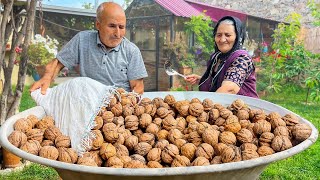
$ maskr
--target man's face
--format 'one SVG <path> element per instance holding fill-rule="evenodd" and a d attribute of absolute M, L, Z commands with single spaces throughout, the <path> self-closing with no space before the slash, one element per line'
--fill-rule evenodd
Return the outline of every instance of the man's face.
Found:
<path fill-rule="evenodd" d="M 126 25 L 126 19 L 124 14 L 122 13 L 113 12 L 113 13 L 106 15 L 104 15 L 105 13 L 103 15 L 99 20 L 96 21 L 96 26 L 99 32 L 99 36 L 102 43 L 109 48 L 113 48 L 120 44 L 122 39 L 125 35 Z"/>

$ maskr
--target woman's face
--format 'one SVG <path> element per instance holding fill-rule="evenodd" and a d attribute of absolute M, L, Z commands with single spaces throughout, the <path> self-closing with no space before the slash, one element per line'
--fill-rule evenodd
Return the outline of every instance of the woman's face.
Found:
<path fill-rule="evenodd" d="M 226 53 L 231 50 L 233 46 L 235 43 L 236 38 L 236 34 L 234 25 L 228 24 L 224 24 L 224 23 L 219 25 L 215 36 L 215 42 L 218 48 L 222 53 Z"/>

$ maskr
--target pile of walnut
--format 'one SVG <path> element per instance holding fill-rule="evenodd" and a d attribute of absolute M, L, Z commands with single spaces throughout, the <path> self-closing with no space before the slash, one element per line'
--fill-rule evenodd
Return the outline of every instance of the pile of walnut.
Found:
<path fill-rule="evenodd" d="M 168 94 L 164 99 L 160 98 L 153 99 L 143 98 L 138 105 L 136 98 L 123 92 L 120 103 L 118 98 L 113 98 L 108 107 L 104 107 L 95 119 L 96 125 L 92 131 L 97 136 L 92 142 L 91 148 L 82 157 L 78 157 L 76 153 L 70 146 L 70 139 L 62 134 L 59 129 L 55 127 L 53 119 L 45 116 L 40 122 L 36 117 L 31 115 L 24 119 L 18 120 L 14 125 L 14 132 L 8 137 L 11 143 L 25 151 L 43 157 L 70 163 L 93 166 L 101 166 L 119 168 L 154 168 L 188 166 L 199 166 L 241 161 L 269 155 L 288 149 L 310 137 L 312 129 L 306 124 L 299 123 L 299 119 L 290 113 L 282 117 L 276 112 L 268 114 L 259 109 L 251 109 L 241 100 L 236 100 L 230 106 L 225 107 L 208 99 L 201 101 L 196 98 L 189 100 L 176 101 L 174 96 Z"/>

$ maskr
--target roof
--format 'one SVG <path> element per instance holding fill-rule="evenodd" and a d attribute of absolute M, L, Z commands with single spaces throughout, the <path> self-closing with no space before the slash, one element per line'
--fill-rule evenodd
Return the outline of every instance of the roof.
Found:
<path fill-rule="evenodd" d="M 87 9 L 74 8 L 58 6 L 50 5 L 43 4 L 42 6 L 42 10 L 46 12 L 52 12 L 57 13 L 68 14 L 84 16 L 96 17 L 96 13 L 95 10 Z M 41 9 L 39 8 L 41 7 L 37 6 L 37 10 Z"/>
<path fill-rule="evenodd" d="M 245 21 L 247 16 L 245 13 L 238 11 L 227 9 L 220 7 L 214 6 L 199 2 L 197 2 L 190 0 L 155 0 L 156 4 L 157 3 L 175 15 L 175 16 L 186 17 L 196 16 L 206 11 L 205 14 L 210 17 L 215 22 L 216 22 L 221 18 L 224 16 L 228 15 L 238 17 L 240 20 Z"/>
<path fill-rule="evenodd" d="M 157 3 L 174 14 L 175 16 L 186 17 L 196 16 L 202 13 L 199 11 L 186 2 L 187 1 L 181 0 L 155 0 L 156 4 Z"/>

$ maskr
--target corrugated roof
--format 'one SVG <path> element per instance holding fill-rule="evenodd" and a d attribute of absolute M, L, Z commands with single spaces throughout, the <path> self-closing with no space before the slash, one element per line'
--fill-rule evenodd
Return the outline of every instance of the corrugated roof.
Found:
<path fill-rule="evenodd" d="M 156 0 L 154 1 L 171 12 L 175 15 L 177 16 L 186 17 L 196 16 L 202 13 L 183 0 Z"/>

